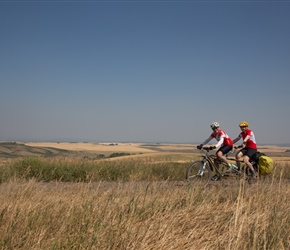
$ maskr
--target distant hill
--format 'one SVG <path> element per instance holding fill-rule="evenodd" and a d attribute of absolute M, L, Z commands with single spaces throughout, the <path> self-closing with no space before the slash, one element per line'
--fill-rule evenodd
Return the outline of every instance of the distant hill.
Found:
<path fill-rule="evenodd" d="M 276 144 L 276 146 L 283 147 L 290 147 L 290 143 L 286 143 L 282 144 Z"/>
<path fill-rule="evenodd" d="M 12 142 L 1 142 L 0 145 L 0 157 L 3 158 L 12 158 L 24 156 L 40 156 L 44 157 L 59 156 L 72 156 L 72 154 L 76 154 L 76 152 L 69 151 L 67 150 L 54 148 L 36 147 L 31 147 L 20 143 Z"/>

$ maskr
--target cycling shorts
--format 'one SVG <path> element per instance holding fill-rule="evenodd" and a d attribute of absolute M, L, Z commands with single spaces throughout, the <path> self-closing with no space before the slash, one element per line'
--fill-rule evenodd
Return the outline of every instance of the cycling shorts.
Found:
<path fill-rule="evenodd" d="M 248 156 L 250 159 L 257 151 L 257 149 L 251 148 L 244 148 L 242 149 L 238 152 L 242 152 L 242 154 Z"/>
<path fill-rule="evenodd" d="M 224 155 L 228 153 L 228 152 L 232 150 L 233 146 L 227 145 L 223 145 L 225 146 L 220 147 L 218 151 L 216 152 L 217 154 L 220 150 L 223 154 Z"/>

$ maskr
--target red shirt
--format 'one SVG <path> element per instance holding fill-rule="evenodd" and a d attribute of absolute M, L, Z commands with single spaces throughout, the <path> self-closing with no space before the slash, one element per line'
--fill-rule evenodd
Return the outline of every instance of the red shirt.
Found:
<path fill-rule="evenodd" d="M 241 138 L 245 139 L 247 135 L 248 136 L 249 135 L 250 136 L 245 146 L 246 148 L 250 148 L 257 149 L 257 147 L 254 134 L 252 130 L 247 129 L 246 131 L 245 129 L 245 133 L 243 132 L 240 133 L 238 137 Z"/>
<path fill-rule="evenodd" d="M 214 137 L 217 141 L 221 141 L 220 140 L 223 136 L 224 140 L 222 146 L 227 145 L 232 146 L 233 144 L 232 140 L 231 139 L 224 131 L 220 129 L 217 133 L 214 132 L 210 135 L 213 139 Z"/>

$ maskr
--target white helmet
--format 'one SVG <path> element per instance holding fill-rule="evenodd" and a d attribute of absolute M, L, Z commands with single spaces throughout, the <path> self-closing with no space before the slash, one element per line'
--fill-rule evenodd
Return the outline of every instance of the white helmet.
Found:
<path fill-rule="evenodd" d="M 210 126 L 212 129 L 219 128 L 220 126 L 218 122 L 213 122 Z"/>

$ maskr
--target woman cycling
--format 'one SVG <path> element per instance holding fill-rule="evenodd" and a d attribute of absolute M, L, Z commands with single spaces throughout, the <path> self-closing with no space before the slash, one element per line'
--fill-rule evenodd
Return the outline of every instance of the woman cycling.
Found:
<path fill-rule="evenodd" d="M 257 151 L 257 146 L 255 138 L 253 131 L 248 128 L 249 124 L 245 121 L 241 121 L 243 122 L 240 122 L 239 126 L 242 132 L 238 135 L 238 137 L 233 140 L 233 144 L 240 140 L 242 137 L 243 141 L 242 145 L 243 147 L 236 155 L 237 165 L 240 169 L 240 160 L 243 156 L 243 160 L 246 165 L 249 169 L 252 177 L 256 177 L 256 173 L 255 170 L 250 161 L 250 159 Z"/>

